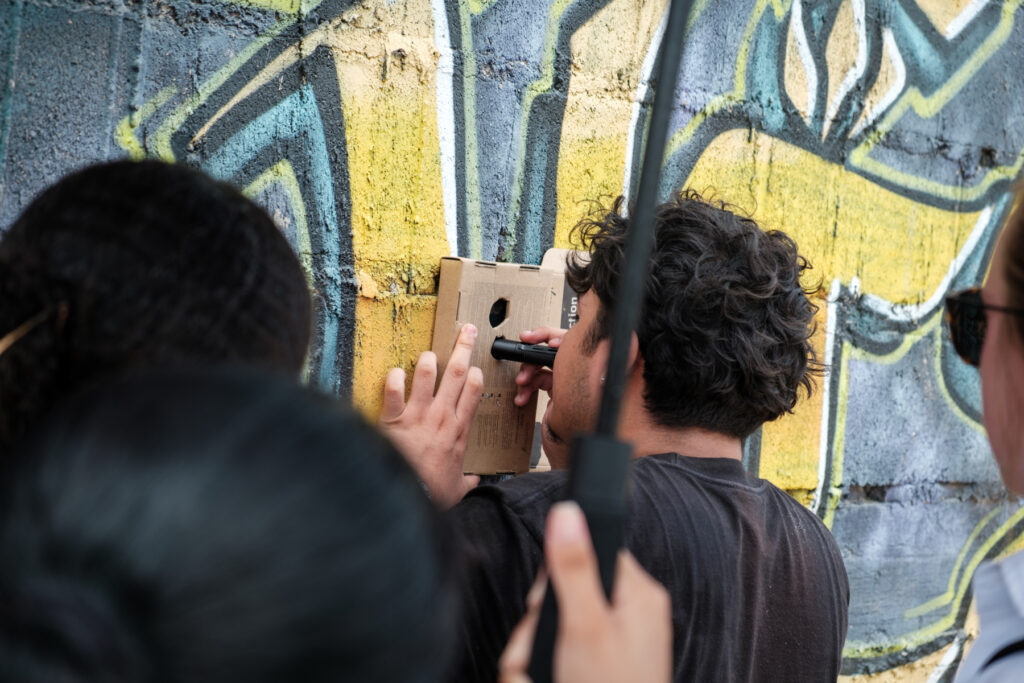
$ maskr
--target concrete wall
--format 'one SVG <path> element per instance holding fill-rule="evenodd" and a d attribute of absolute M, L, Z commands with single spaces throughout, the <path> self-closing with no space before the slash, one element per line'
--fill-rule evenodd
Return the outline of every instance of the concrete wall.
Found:
<path fill-rule="evenodd" d="M 102 158 L 149 155 L 191 163 L 238 184 L 270 210 L 305 262 L 317 297 L 317 333 L 309 379 L 374 412 L 386 368 L 411 362 L 430 340 L 437 259 L 448 253 L 535 263 L 548 246 L 565 246 L 569 229 L 592 199 L 632 189 L 649 97 L 647 84 L 666 0 L 264 0 L 189 2 L 177 0 L 8 0 L 0 6 L 0 183 L 0 226 L 6 226 L 39 190 L 71 168 Z M 1019 0 L 697 0 L 673 121 L 664 191 L 685 185 L 713 191 L 796 237 L 822 284 L 819 347 L 832 368 L 819 393 L 786 419 L 766 426 L 749 447 L 751 465 L 815 510 L 834 531 L 846 558 L 853 590 L 846 670 L 855 680 L 949 680 L 964 645 L 972 574 L 978 562 L 1015 548 L 1024 526 L 1024 508 L 1003 493 L 979 421 L 978 377 L 957 361 L 941 328 L 941 298 L 945 291 L 979 282 L 1022 160 L 1024 15 Z"/>

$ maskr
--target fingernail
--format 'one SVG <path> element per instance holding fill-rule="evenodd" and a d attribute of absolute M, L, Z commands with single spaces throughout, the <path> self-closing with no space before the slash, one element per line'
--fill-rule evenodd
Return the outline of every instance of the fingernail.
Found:
<path fill-rule="evenodd" d="M 569 545 L 581 543 L 586 539 L 587 534 L 586 521 L 581 509 L 575 501 L 565 501 L 553 505 L 550 512 L 552 528 L 551 532 L 553 541 L 558 544 Z"/>
<path fill-rule="evenodd" d="M 533 333 L 533 330 L 531 329 L 527 329 L 529 330 L 525 330 L 520 333 L 520 336 L 527 335 L 529 335 Z"/>
<path fill-rule="evenodd" d="M 471 339 L 475 339 L 477 335 L 477 328 L 472 324 L 466 324 L 464 329 L 467 336 Z"/>

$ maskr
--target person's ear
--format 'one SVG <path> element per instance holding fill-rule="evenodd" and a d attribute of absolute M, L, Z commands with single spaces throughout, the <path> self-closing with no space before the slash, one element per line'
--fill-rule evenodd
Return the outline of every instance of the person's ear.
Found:
<path fill-rule="evenodd" d="M 636 371 L 642 371 L 643 365 L 643 358 L 641 354 L 640 355 L 638 336 L 634 331 L 631 335 L 627 366 L 627 374 Z"/>
<path fill-rule="evenodd" d="M 638 337 L 634 331 L 631 336 L 629 349 L 627 358 L 626 373 L 627 377 L 631 374 L 638 371 L 642 373 L 644 360 L 640 353 Z M 607 366 L 610 350 L 610 336 L 599 341 L 593 355 L 595 363 L 602 369 L 602 373 Z"/>

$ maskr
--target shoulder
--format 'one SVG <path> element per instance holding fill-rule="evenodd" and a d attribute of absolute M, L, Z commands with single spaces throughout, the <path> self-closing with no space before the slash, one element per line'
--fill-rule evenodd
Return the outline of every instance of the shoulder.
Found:
<path fill-rule="evenodd" d="M 634 509 L 640 518 L 675 519 L 690 527 L 711 530 L 709 541 L 720 542 L 722 534 L 728 535 L 737 524 L 744 527 L 746 536 L 763 539 L 769 547 L 784 547 L 799 565 L 832 575 L 843 593 L 848 592 L 848 580 L 838 544 L 821 519 L 793 497 L 770 482 L 747 473 L 740 462 L 726 459 L 703 459 L 670 454 L 643 457 L 634 468 Z M 698 542 L 703 537 L 691 537 L 690 542 Z"/>
<path fill-rule="evenodd" d="M 1024 650 L 1003 658 L 979 672 L 957 676 L 955 683 L 1017 683 L 1024 678 Z"/>
<path fill-rule="evenodd" d="M 524 474 L 496 484 L 481 485 L 471 490 L 451 511 L 454 524 L 465 532 L 478 528 L 496 530 L 505 527 L 514 531 L 520 527 L 538 538 L 542 535 L 545 520 L 551 505 L 567 497 L 567 471 L 553 471 Z"/>
<path fill-rule="evenodd" d="M 986 683 L 1024 680 L 1024 595 L 1022 580 L 1024 573 L 1024 553 L 1019 552 L 1001 560 L 983 563 L 974 574 L 972 585 L 980 626 L 980 633 L 962 662 L 956 679 L 957 683 Z"/>

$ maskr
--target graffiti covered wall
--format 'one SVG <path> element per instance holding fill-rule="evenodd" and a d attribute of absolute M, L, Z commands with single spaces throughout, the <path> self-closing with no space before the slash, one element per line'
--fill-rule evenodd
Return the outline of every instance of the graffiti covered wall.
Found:
<path fill-rule="evenodd" d="M 535 264 L 549 246 L 568 246 L 569 230 L 591 201 L 633 191 L 650 98 L 648 81 L 662 34 L 665 0 L 208 0 L 8 0 L 0 5 L 0 226 L 6 226 L 42 187 L 84 162 L 121 156 L 151 156 L 191 163 L 238 185 L 269 209 L 302 258 L 316 299 L 317 331 L 308 371 L 310 381 L 375 411 L 385 369 L 410 363 L 430 342 L 437 260 L 446 253 Z M 957 360 L 939 323 L 944 292 L 981 282 L 1011 184 L 1024 160 L 1024 101 L 1016 75 L 1024 64 L 1024 11 L 1019 0 L 697 0 L 672 121 L 663 193 L 685 186 L 717 194 L 796 238 L 821 283 L 819 348 L 830 369 L 817 394 L 785 419 L 768 425 L 747 445 L 748 464 L 804 502 L 829 524 L 846 558 L 853 593 L 844 671 L 854 680 L 950 680 L 971 629 L 969 578 L 980 561 L 1017 548 L 1024 526 L 1024 509 L 1002 489 L 981 428 L 978 375 Z"/>

